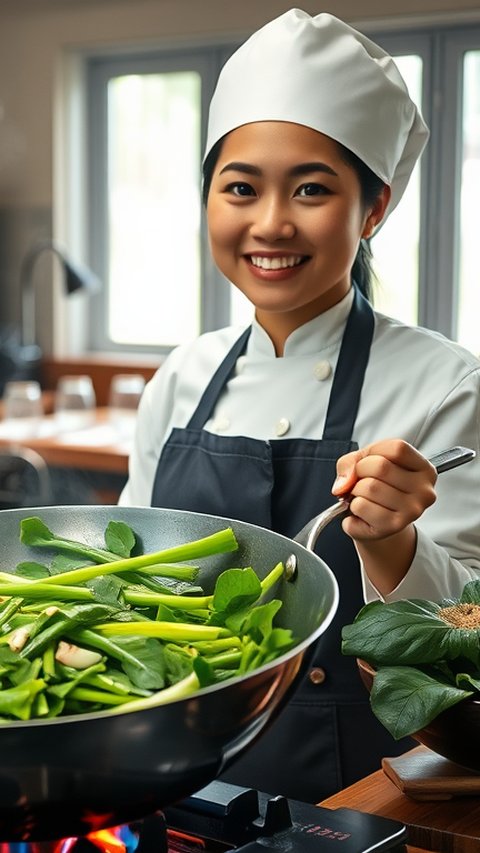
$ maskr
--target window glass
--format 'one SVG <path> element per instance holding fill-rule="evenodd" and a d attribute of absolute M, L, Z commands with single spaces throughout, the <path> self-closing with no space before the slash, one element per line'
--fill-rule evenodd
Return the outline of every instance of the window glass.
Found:
<path fill-rule="evenodd" d="M 420 167 L 417 163 L 402 200 L 373 238 L 371 244 L 374 260 L 373 265 L 377 281 L 374 286 L 374 304 L 379 311 L 409 324 L 416 324 L 418 320 L 418 284 L 420 217 Z M 422 86 L 422 58 L 415 55 L 395 56 L 396 62 L 408 88 L 411 98 L 421 108 Z"/>
<path fill-rule="evenodd" d="M 479 248 L 478 208 L 480 195 L 480 50 L 465 52 L 463 67 L 463 90 L 462 151 L 460 202 L 459 290 L 458 319 L 458 340 L 476 354 L 480 354 L 480 302 L 479 269 L 480 263 Z"/>
<path fill-rule="evenodd" d="M 186 71 L 175 73 L 131 74 L 112 78 L 108 84 L 108 189 L 109 277 L 107 315 L 107 334 L 114 343 L 125 345 L 175 345 L 200 333 L 200 208 L 199 188 L 201 78 L 197 72 Z"/>

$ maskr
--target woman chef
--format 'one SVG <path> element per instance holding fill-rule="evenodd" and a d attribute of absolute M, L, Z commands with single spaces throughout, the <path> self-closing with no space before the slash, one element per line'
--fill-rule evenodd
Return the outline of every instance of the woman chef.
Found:
<path fill-rule="evenodd" d="M 174 350 L 147 387 L 141 403 L 128 483 L 119 501 L 125 505 L 156 505 L 241 519 L 292 536 L 331 501 L 333 493 L 353 492 L 350 516 L 329 526 L 318 540 L 318 552 L 333 569 L 340 585 L 340 605 L 334 624 L 319 641 L 303 684 L 269 731 L 222 778 L 313 803 L 379 767 L 381 757 L 405 750 L 406 743 L 395 743 L 373 717 L 353 659 L 341 657 L 340 626 L 352 621 L 366 598 L 438 597 L 459 592 L 480 570 L 480 491 L 476 461 L 439 478 L 425 457 L 459 443 L 479 451 L 479 361 L 435 332 L 412 328 L 374 312 L 368 300 L 368 238 L 398 203 L 427 140 L 427 130 L 392 59 L 370 40 L 328 13 L 311 16 L 295 8 L 260 29 L 225 63 L 211 104 L 205 164 L 205 196 L 211 251 L 220 271 L 251 300 L 256 312 L 248 329 L 224 328 Z"/>

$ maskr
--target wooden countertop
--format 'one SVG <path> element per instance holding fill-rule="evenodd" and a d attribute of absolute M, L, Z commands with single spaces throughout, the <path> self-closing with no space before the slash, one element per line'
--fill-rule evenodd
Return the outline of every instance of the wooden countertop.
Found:
<path fill-rule="evenodd" d="M 81 429 L 68 431 L 60 431 L 55 426 L 54 416 L 48 415 L 42 418 L 37 433 L 22 434 L 20 425 L 16 430 L 13 426 L 7 426 L 6 422 L 0 423 L 0 447 L 25 447 L 37 451 L 49 466 L 81 469 L 126 475 L 128 471 L 128 462 L 131 440 L 123 438 L 117 434 L 109 422 L 109 411 L 107 407 L 100 407 L 95 410 L 92 424 Z"/>
<path fill-rule="evenodd" d="M 320 803 L 321 807 L 334 808 L 345 807 L 389 818 L 403 823 L 408 827 L 410 844 L 406 847 L 409 853 L 425 853 L 430 850 L 439 853 L 480 853 L 480 795 L 464 795 L 445 800 L 417 800 L 405 795 L 387 776 L 383 770 L 380 770 Z M 419 747 L 411 752 L 420 754 L 430 752 L 424 747 Z"/>

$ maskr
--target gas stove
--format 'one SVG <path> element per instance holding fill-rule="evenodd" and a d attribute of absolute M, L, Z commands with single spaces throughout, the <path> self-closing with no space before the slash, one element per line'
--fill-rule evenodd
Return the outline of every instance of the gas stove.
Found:
<path fill-rule="evenodd" d="M 404 853 L 407 831 L 403 824 L 385 818 L 369 815 L 346 808 L 332 810 L 219 782 L 213 782 L 192 796 L 139 822 L 94 833 L 81 838 L 70 838 L 46 842 L 0 842 L 0 853 L 125 853 L 237 853 L 265 853 L 272 851 L 299 853 L 388 853 Z"/>

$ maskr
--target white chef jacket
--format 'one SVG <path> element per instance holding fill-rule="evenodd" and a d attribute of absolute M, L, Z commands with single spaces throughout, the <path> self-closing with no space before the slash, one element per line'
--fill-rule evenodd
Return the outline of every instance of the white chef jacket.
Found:
<path fill-rule="evenodd" d="M 437 500 L 416 523 L 418 534 L 416 553 L 407 575 L 386 600 L 417 597 L 435 600 L 460 594 L 466 582 L 480 576 L 480 449 L 479 445 L 480 361 L 472 354 L 438 333 L 418 327 L 410 327 L 375 311 L 375 329 L 353 437 L 360 447 L 385 438 L 403 438 L 427 457 L 455 445 L 470 447 L 478 454 L 474 461 L 439 475 L 436 487 Z M 336 362 L 353 297 L 352 289 L 340 303 L 297 329 L 287 338 L 283 357 L 276 357 L 271 339 L 255 320 L 245 355 L 238 359 L 235 374 L 224 390 L 205 429 L 224 435 L 241 435 L 263 440 L 289 438 L 321 439 Z M 118 501 L 122 505 L 149 506 L 158 460 L 173 427 L 185 428 L 213 374 L 243 330 L 239 327 L 229 327 L 204 335 L 174 350 L 147 385 L 139 407 L 134 445 L 129 464 L 129 479 Z M 361 567 L 365 601 L 380 597 Z"/>

